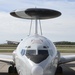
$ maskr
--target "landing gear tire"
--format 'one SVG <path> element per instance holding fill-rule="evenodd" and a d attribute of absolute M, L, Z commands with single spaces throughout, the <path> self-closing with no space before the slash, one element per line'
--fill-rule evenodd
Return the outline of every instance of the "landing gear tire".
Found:
<path fill-rule="evenodd" d="M 8 73 L 17 73 L 16 67 L 12 66 L 10 66 L 8 70 Z"/>
<path fill-rule="evenodd" d="M 56 72 L 56 74 L 62 74 L 63 73 L 62 68 L 61 66 L 58 66 Z"/>

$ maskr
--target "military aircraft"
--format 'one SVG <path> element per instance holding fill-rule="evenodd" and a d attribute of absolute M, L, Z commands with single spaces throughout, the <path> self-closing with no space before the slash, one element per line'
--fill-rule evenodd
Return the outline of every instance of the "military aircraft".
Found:
<path fill-rule="evenodd" d="M 20 42 L 17 48 L 15 48 L 17 49 L 13 51 L 12 55 L 6 55 L 0 54 L 0 61 L 3 62 L 7 63 L 11 65 L 8 69 L 8 73 L 18 73 L 20 75 L 56 75 L 54 74 L 59 72 L 60 74 L 62 71 L 62 67 L 60 65 L 68 62 L 75 61 L 75 55 L 70 55 L 62 56 L 61 57 L 60 52 L 58 52 L 54 44 L 48 39 L 42 35 L 42 30 L 40 22 L 40 20 L 50 19 L 55 18 L 61 15 L 62 14 L 58 11 L 50 9 L 40 8 L 27 8 L 29 9 L 21 10 L 16 10 L 10 13 L 10 15 L 14 16 L 15 17 L 25 19 L 31 20 L 31 22 L 29 36 L 28 36 Z M 34 20 L 35 22 L 35 30 L 34 35 L 30 35 L 31 33 L 32 25 L 32 21 Z M 38 33 L 38 25 L 40 26 L 40 30 L 41 34 Z"/>

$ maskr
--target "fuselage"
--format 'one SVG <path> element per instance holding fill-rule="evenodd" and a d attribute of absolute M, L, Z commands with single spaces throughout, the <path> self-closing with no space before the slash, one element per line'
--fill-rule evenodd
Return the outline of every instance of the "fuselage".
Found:
<path fill-rule="evenodd" d="M 36 35 L 30 36 L 29 36 L 21 41 L 16 50 L 14 55 L 14 59 L 15 65 L 19 74 L 22 75 L 54 75 L 58 64 L 58 60 L 59 58 L 56 48 L 52 42 L 46 38 L 37 34 Z"/>

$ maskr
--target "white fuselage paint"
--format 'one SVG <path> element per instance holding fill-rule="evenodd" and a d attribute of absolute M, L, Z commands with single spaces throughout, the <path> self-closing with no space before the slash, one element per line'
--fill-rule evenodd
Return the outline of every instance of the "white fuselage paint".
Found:
<path fill-rule="evenodd" d="M 19 74 L 20 75 L 54 75 L 57 67 L 58 61 L 58 54 L 56 48 L 52 42 L 46 38 L 37 34 L 37 35 L 27 37 L 26 39 L 22 40 L 20 44 L 18 46 L 15 52 L 15 56 L 14 54 L 15 60 L 14 58 L 15 62 L 15 65 Z M 48 50 L 48 54 L 49 54 L 47 58 L 39 63 L 36 63 L 29 59 L 26 55 L 25 49 L 26 50 L 36 50 L 37 51 L 36 55 L 37 53 L 38 55 L 38 50 L 44 50 L 43 46 L 44 48 L 44 46 L 48 48 L 45 48 L 45 51 L 47 49 Z"/>

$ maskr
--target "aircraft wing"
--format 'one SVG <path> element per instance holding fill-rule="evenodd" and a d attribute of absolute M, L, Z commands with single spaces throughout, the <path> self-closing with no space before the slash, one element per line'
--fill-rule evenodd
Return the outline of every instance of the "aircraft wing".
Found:
<path fill-rule="evenodd" d="M 60 56 L 59 65 L 62 64 L 67 63 L 73 61 L 75 61 L 75 55 L 63 55 L 65 56 Z"/>
<path fill-rule="evenodd" d="M 13 58 L 13 55 L 10 55 L 0 54 L 0 61 L 3 62 L 10 64 L 14 65 L 12 64 L 14 64 Z"/>

